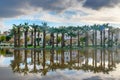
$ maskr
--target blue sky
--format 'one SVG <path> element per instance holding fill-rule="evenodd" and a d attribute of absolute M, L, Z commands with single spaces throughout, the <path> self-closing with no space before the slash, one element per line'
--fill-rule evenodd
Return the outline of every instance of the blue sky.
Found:
<path fill-rule="evenodd" d="M 115 27 L 119 27 L 120 15 L 119 17 L 120 11 L 120 0 L 0 0 L 0 25 L 1 31 L 5 31 L 11 28 L 12 26 L 12 24 L 18 24 L 22 23 L 27 22 L 30 24 L 36 23 L 37 24 L 41 24 L 41 22 L 47 22 L 49 26 L 53 26 L 57 27 L 59 26 L 63 26 L 76 25 L 74 26 L 81 25 L 79 26 L 86 25 L 98 24 L 109 23 L 113 26 Z"/>

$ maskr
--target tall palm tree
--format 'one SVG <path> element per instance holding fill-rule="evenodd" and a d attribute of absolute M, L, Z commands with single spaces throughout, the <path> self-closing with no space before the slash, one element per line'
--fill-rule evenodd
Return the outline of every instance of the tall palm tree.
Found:
<path fill-rule="evenodd" d="M 34 40 L 33 33 L 34 33 L 33 28 L 30 28 L 31 36 L 31 46 L 33 46 L 33 40 L 34 42 L 33 38 Z"/>
<path fill-rule="evenodd" d="M 56 38 L 56 47 L 58 47 L 58 36 L 60 32 L 59 28 L 55 28 Z"/>
<path fill-rule="evenodd" d="M 77 37 L 78 42 L 77 40 L 78 44 L 78 47 L 80 47 L 80 35 L 82 31 L 82 27 L 78 26 L 77 26 L 76 30 L 77 28 L 77 33 L 78 39 Z"/>
<path fill-rule="evenodd" d="M 53 27 L 51 28 L 49 28 L 50 36 L 51 37 L 50 42 L 50 46 L 51 44 L 53 49 L 54 47 L 54 34 L 56 31 L 54 30 L 57 30 Z"/>
<path fill-rule="evenodd" d="M 37 46 L 40 46 L 40 42 L 41 38 L 40 38 L 41 26 L 38 26 L 37 29 L 38 34 L 37 35 L 37 42 L 38 42 Z"/>
<path fill-rule="evenodd" d="M 46 44 L 46 38 L 45 40 L 46 35 L 46 31 L 48 27 L 46 22 L 43 22 L 41 28 L 43 32 L 43 48 L 45 48 Z"/>
<path fill-rule="evenodd" d="M 100 39 L 100 45 L 102 48 L 103 44 L 103 32 L 105 28 L 105 26 L 101 25 L 99 25 L 100 37 L 101 41 Z"/>
<path fill-rule="evenodd" d="M 26 49 L 27 47 L 27 39 L 29 27 L 28 23 L 24 23 L 23 27 L 24 29 L 24 43 Z"/>
<path fill-rule="evenodd" d="M 13 29 L 10 31 L 13 31 L 14 35 L 14 47 L 17 47 L 17 25 L 13 24 Z"/>
<path fill-rule="evenodd" d="M 18 30 L 18 46 L 19 48 L 21 44 L 19 43 L 21 43 L 20 39 L 21 35 L 21 28 L 23 27 L 22 24 L 20 24 L 17 26 Z"/>
<path fill-rule="evenodd" d="M 115 44 L 117 47 L 118 43 L 119 35 L 120 29 L 118 28 L 116 28 L 115 31 Z"/>
<path fill-rule="evenodd" d="M 72 48 L 72 41 L 73 37 L 76 37 L 76 32 L 75 34 L 76 28 L 77 27 L 70 26 L 66 29 L 68 29 L 67 35 L 70 36 L 70 48 Z"/>
<path fill-rule="evenodd" d="M 106 31 L 105 31 L 108 26 L 108 24 L 103 24 L 104 28 L 103 33 L 103 47 L 105 47 L 105 43 L 106 39 L 105 35 Z"/>
<path fill-rule="evenodd" d="M 89 43 L 88 40 L 89 42 L 88 31 L 90 31 L 90 27 L 85 25 L 84 27 L 83 25 L 83 31 L 85 34 L 85 45 L 87 48 Z"/>
<path fill-rule="evenodd" d="M 36 34 L 38 25 L 33 24 L 33 25 L 30 26 L 33 28 L 34 32 L 34 48 L 36 48 Z"/>
<path fill-rule="evenodd" d="M 60 32 L 62 36 L 61 37 L 62 41 L 61 43 L 61 47 L 62 49 L 65 45 L 65 43 L 64 36 L 65 38 L 65 33 L 67 33 L 67 31 L 65 27 L 63 26 L 59 28 Z"/>
<path fill-rule="evenodd" d="M 95 24 L 94 27 L 95 32 L 94 37 L 95 35 L 94 39 L 95 37 L 94 41 L 96 42 L 94 42 L 96 47 L 97 45 L 97 32 L 99 29 L 98 25 Z"/>

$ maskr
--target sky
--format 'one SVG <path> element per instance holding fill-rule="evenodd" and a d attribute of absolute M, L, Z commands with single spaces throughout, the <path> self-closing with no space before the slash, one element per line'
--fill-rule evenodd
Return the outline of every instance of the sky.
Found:
<path fill-rule="evenodd" d="M 99 24 L 108 23 L 114 27 L 119 27 L 120 25 L 120 0 L 0 0 L 0 30 L 3 31 L 9 30 L 12 26 L 14 24 L 18 24 L 22 23 L 27 22 L 30 24 L 36 23 L 37 24 L 41 24 L 41 22 L 47 22 L 49 26 L 56 26 L 54 27 L 63 26 L 75 25 L 73 26 L 81 25 L 79 26 L 86 25 Z"/>

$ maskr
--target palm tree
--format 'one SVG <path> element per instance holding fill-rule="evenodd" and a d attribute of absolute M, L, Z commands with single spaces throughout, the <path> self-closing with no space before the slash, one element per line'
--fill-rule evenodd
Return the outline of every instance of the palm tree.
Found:
<path fill-rule="evenodd" d="M 41 26 L 38 26 L 37 29 L 38 34 L 37 35 L 37 44 L 38 42 L 37 46 L 40 46 L 40 42 L 41 38 L 40 38 Z"/>
<path fill-rule="evenodd" d="M 102 25 L 99 25 L 99 31 L 100 31 L 100 39 L 101 39 L 100 44 L 101 47 L 103 46 L 103 31 L 106 31 L 104 30 L 105 29 L 105 26 Z M 104 34 L 106 34 L 104 33 Z M 104 36 L 106 36 L 104 35 Z"/>
<path fill-rule="evenodd" d="M 20 25 L 17 26 L 18 32 L 18 47 L 20 47 L 20 38 L 21 32 L 20 31 L 22 27 L 21 23 Z"/>
<path fill-rule="evenodd" d="M 23 25 L 24 31 L 24 43 L 26 49 L 27 47 L 27 39 L 29 27 L 28 23 L 26 23 Z"/>
<path fill-rule="evenodd" d="M 10 31 L 13 31 L 14 35 L 14 47 L 17 47 L 17 25 L 13 24 L 13 29 Z"/>
<path fill-rule="evenodd" d="M 80 35 L 81 33 L 80 32 L 82 31 L 82 27 L 78 26 L 77 26 L 76 30 L 77 28 L 77 33 L 78 39 L 77 37 L 78 42 L 77 40 L 78 44 L 78 47 L 80 47 Z"/>
<path fill-rule="evenodd" d="M 112 46 L 111 45 L 111 33 L 112 27 L 110 26 L 106 27 L 108 28 L 108 47 Z"/>
<path fill-rule="evenodd" d="M 61 35 L 62 33 L 61 40 L 62 38 L 61 47 L 62 49 L 65 45 L 65 43 L 64 36 L 67 31 L 65 27 L 63 27 L 63 26 L 59 28 Z"/>
<path fill-rule="evenodd" d="M 55 28 L 55 30 L 54 30 L 56 34 L 56 47 L 58 47 L 58 36 L 60 32 L 59 28 Z"/>
<path fill-rule="evenodd" d="M 108 22 L 107 24 L 103 24 L 104 28 L 103 33 L 103 45 L 105 48 L 105 43 L 106 39 L 105 35 L 106 31 L 105 31 L 108 26 Z"/>
<path fill-rule="evenodd" d="M 91 29 L 93 30 L 93 42 L 96 47 L 97 45 L 97 30 L 99 29 L 98 25 L 94 24 Z"/>
<path fill-rule="evenodd" d="M 52 27 L 53 28 L 49 28 L 50 35 L 51 37 L 50 42 L 50 46 L 51 44 L 53 49 L 54 47 L 54 34 L 56 31 L 55 32 L 56 29 Z"/>
<path fill-rule="evenodd" d="M 34 32 L 34 48 L 36 48 L 36 34 L 38 25 L 33 24 L 33 25 L 30 26 L 33 28 Z"/>
<path fill-rule="evenodd" d="M 46 22 L 43 22 L 41 28 L 43 32 L 43 48 L 45 48 L 46 44 L 46 38 L 45 40 L 46 34 L 46 30 L 48 27 Z"/>
<path fill-rule="evenodd" d="M 70 30 L 67 32 L 68 37 L 69 35 L 70 37 L 70 48 L 72 48 L 72 38 L 75 37 L 76 37 L 75 30 L 76 32 L 76 27 L 70 26 L 66 29 Z"/>
<path fill-rule="evenodd" d="M 34 40 L 33 34 L 33 30 L 34 29 L 30 28 L 31 36 L 31 46 L 33 46 L 33 38 Z"/>
<path fill-rule="evenodd" d="M 85 34 L 85 45 L 87 48 L 89 43 L 88 42 L 89 38 L 88 35 L 88 31 L 90 31 L 90 27 L 85 25 L 84 27 L 83 25 L 83 31 Z"/>
<path fill-rule="evenodd" d="M 118 43 L 119 35 L 120 29 L 118 28 L 116 28 L 115 31 L 115 44 L 117 47 Z"/>

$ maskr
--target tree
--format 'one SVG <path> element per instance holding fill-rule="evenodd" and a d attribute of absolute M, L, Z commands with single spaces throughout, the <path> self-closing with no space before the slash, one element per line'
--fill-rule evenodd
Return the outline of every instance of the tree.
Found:
<path fill-rule="evenodd" d="M 34 32 L 34 48 L 36 48 L 36 34 L 38 26 L 38 25 L 33 24 L 33 25 L 30 26 L 33 28 Z"/>
<path fill-rule="evenodd" d="M 70 26 L 66 29 L 68 30 L 67 35 L 70 36 L 70 48 L 72 48 L 72 38 L 75 37 L 76 37 L 76 32 L 75 34 L 76 28 L 77 27 Z"/>
<path fill-rule="evenodd" d="M 87 48 L 89 43 L 88 42 L 89 38 L 88 35 L 88 31 L 90 31 L 90 27 L 85 25 L 84 27 L 83 25 L 83 30 L 82 30 L 84 34 L 85 32 L 86 42 L 85 40 L 85 45 Z"/>
<path fill-rule="evenodd" d="M 18 33 L 17 31 L 18 35 L 18 46 L 19 48 L 21 44 L 20 43 L 21 31 L 22 25 L 20 23 L 17 27 Z"/>
<path fill-rule="evenodd" d="M 24 23 L 23 27 L 24 29 L 24 43 L 26 49 L 27 47 L 27 39 L 29 27 L 28 23 Z"/>
<path fill-rule="evenodd" d="M 62 25 L 59 29 L 62 36 L 61 37 L 62 41 L 61 43 L 61 47 L 62 49 L 65 45 L 65 43 L 64 36 L 66 32 L 67 34 L 67 31 L 65 27 L 63 26 Z"/>
<path fill-rule="evenodd" d="M 17 47 L 17 27 L 14 23 L 13 25 L 13 27 L 11 31 L 12 33 L 13 31 L 14 37 L 14 47 Z"/>
<path fill-rule="evenodd" d="M 56 31 L 54 30 L 57 30 L 53 27 L 51 28 L 49 28 L 50 36 L 50 46 L 51 44 L 53 49 L 54 47 L 54 34 Z"/>
<path fill-rule="evenodd" d="M 78 39 L 77 37 L 78 42 L 77 40 L 78 44 L 78 47 L 80 47 L 80 35 L 82 31 L 82 27 L 78 26 L 77 26 L 76 30 L 77 28 L 77 33 Z"/>
<path fill-rule="evenodd" d="M 58 36 L 60 32 L 59 28 L 55 28 L 55 30 L 54 30 L 56 34 L 56 47 L 58 47 L 58 43 L 60 42 L 60 37 Z"/>
<path fill-rule="evenodd" d="M 46 38 L 45 40 L 46 35 L 46 31 L 48 27 L 46 22 L 43 22 L 41 28 L 41 29 L 43 32 L 43 48 L 45 48 L 46 44 Z"/>

